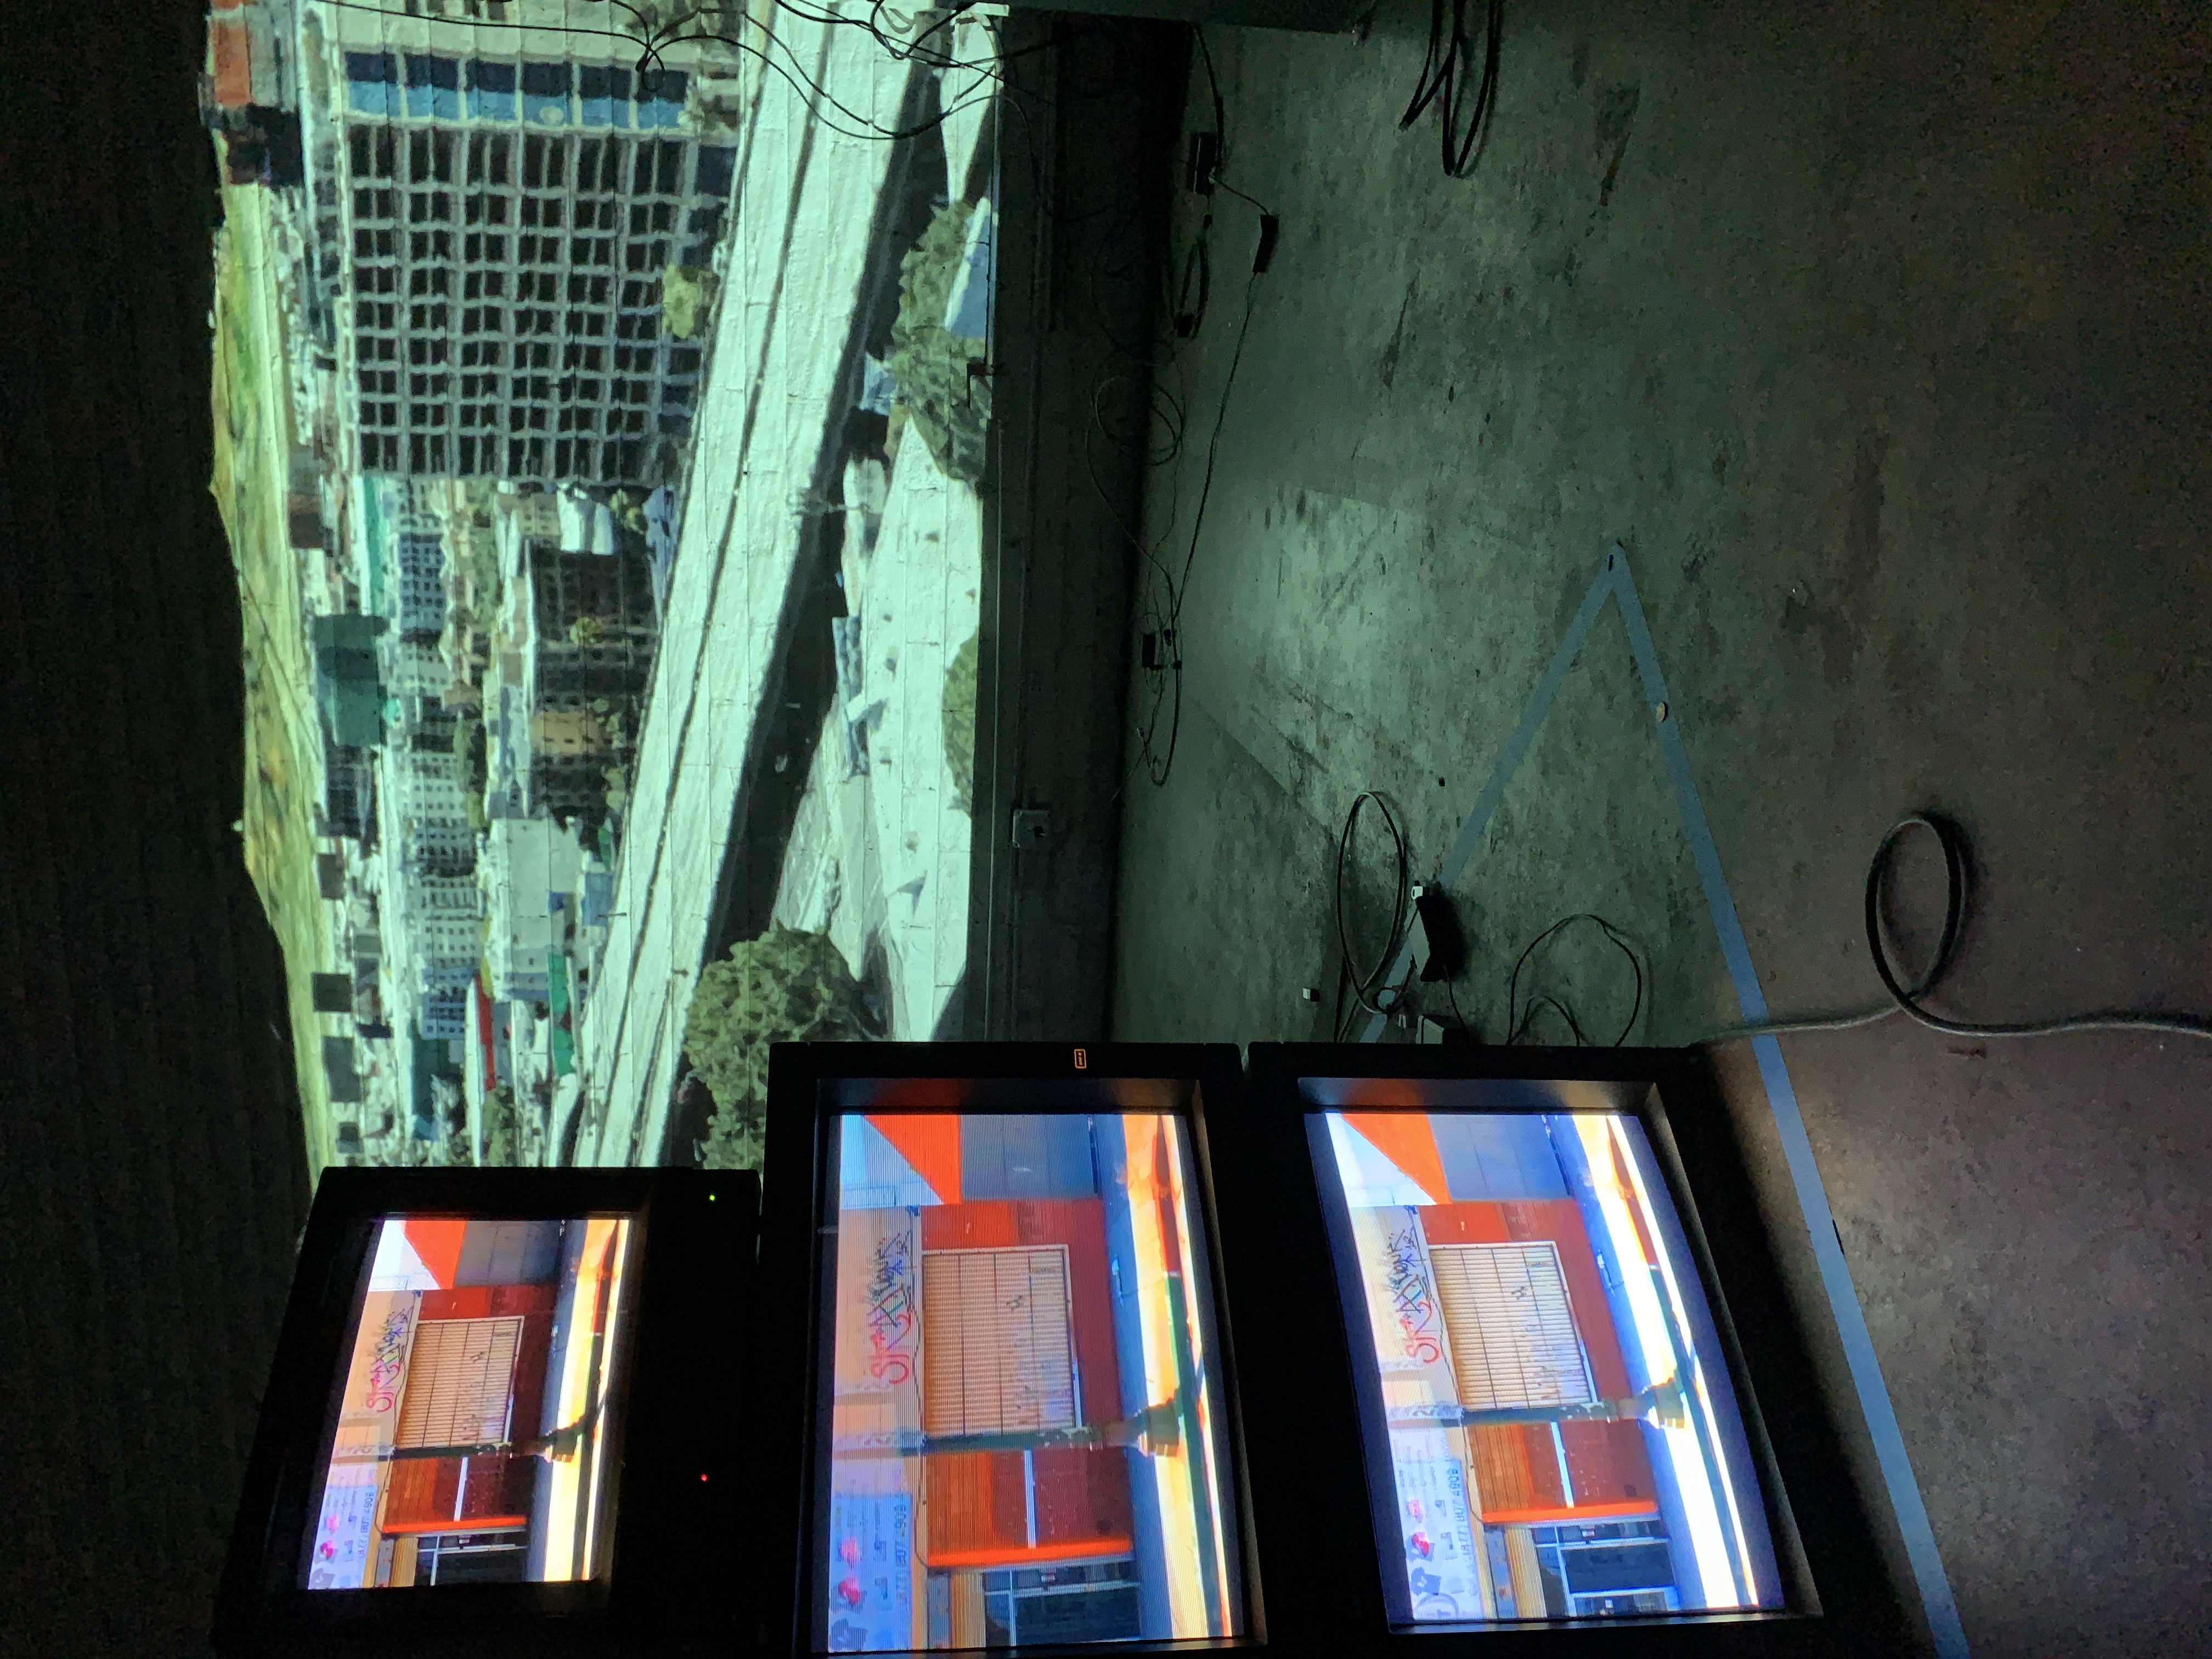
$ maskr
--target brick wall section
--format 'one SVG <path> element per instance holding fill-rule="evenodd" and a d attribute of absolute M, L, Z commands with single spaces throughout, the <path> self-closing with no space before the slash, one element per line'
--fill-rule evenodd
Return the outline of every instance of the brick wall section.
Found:
<path fill-rule="evenodd" d="M 240 814 L 243 754 L 239 604 L 208 482 L 212 447 L 208 390 L 213 161 L 194 103 L 203 10 L 173 0 L 114 9 L 27 0 L 0 11 L 0 50 L 10 89 L 0 107 L 0 1334 L 8 1455 L 0 1468 L 0 1654 L 198 1654 L 307 1192 L 279 957 L 228 825 Z"/>

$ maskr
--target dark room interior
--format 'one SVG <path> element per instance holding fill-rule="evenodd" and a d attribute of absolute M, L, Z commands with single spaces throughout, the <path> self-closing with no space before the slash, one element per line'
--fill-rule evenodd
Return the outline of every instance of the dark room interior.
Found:
<path fill-rule="evenodd" d="M 1598 6 L 1589 0 L 1123 0 L 1101 11 L 765 0 L 235 0 L 97 9 L 19 0 L 2 9 L 0 684 L 0 1327 L 9 1346 L 0 1652 L 203 1656 L 309 1206 L 326 1170 L 656 1165 L 763 1170 L 770 1046 L 787 1040 L 1695 1049 L 1710 1073 L 1901 1618 L 1832 1651 L 2158 1659 L 2212 1644 L 2212 17 L 2203 7 L 2048 0 Z M 1030 1153 L 914 1133 L 841 1166 L 915 1208 L 917 1256 L 999 1227 Z M 988 1553 L 923 1620 L 1015 1646 L 1020 1574 Z M 1091 1172 L 1153 1144 L 1069 1133 L 1036 1154 Z M 1108 1419 L 1111 1328 L 1069 1346 Z M 580 1294 L 544 1236 L 532 1318 Z M 409 1257 L 421 1295 L 507 1283 Z M 1102 1565 L 1085 1593 L 1137 1596 Z"/>

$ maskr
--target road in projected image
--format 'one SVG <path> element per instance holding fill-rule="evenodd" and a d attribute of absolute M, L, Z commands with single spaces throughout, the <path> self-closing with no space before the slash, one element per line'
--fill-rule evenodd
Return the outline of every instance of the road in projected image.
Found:
<path fill-rule="evenodd" d="M 848 1115 L 839 1120 L 831 1421 L 818 1558 L 817 1651 L 995 1647 L 1233 1635 L 1243 1630 L 1236 1526 L 1206 1242 L 1194 1204 L 1188 1126 L 1170 1114 L 1095 1115 Z"/>
<path fill-rule="evenodd" d="M 1375 1511 L 1387 1589 L 1404 1589 L 1394 1622 L 1413 1624 L 1543 1620 L 1780 1607 L 1783 1595 L 1747 1439 L 1703 1289 L 1641 1123 L 1625 1115 L 1346 1110 L 1309 1119 L 1358 1365 L 1365 1364 L 1366 1460 Z"/>
<path fill-rule="evenodd" d="M 516 1221 L 394 1216 L 382 1221 L 365 1271 L 361 1315 L 336 1384 L 338 1403 L 301 1583 L 313 1590 L 580 1580 L 603 1571 L 614 1471 L 607 1455 L 626 1382 L 616 1361 L 627 1317 L 635 1226 L 624 1216 Z"/>

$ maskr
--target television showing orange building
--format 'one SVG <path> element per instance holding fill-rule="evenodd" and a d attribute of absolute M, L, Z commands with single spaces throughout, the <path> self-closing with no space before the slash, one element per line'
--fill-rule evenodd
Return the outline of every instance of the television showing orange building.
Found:
<path fill-rule="evenodd" d="M 1784 1593 L 1741 1415 L 1696 1266 L 1642 1124 L 1628 1113 L 1353 1109 L 1351 1102 L 1308 1120 L 1356 1354 L 1375 1397 L 1366 1460 L 1379 1510 L 1395 1510 L 1397 1535 L 1377 1538 L 1386 1575 L 1400 1576 L 1413 1625 L 1504 1623 L 1780 1607 Z"/>
<path fill-rule="evenodd" d="M 604 1571 L 615 1463 L 609 1455 L 617 1427 L 638 1225 L 627 1215 L 515 1221 L 395 1214 L 380 1220 L 363 1276 L 358 1318 L 348 1348 L 299 1583 L 313 1590 L 583 1580 Z"/>
<path fill-rule="evenodd" d="M 837 1120 L 838 1203 L 833 1282 L 833 1389 L 826 1487 L 823 1642 L 830 1651 L 872 1651 L 1237 1636 L 1243 1620 L 1218 1334 L 1187 1123 L 1175 1114 L 848 1114 Z"/>

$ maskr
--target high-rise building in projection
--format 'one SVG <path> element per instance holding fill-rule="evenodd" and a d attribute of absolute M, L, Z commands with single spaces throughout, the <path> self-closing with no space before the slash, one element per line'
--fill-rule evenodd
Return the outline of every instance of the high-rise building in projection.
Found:
<path fill-rule="evenodd" d="M 661 314 L 665 273 L 708 266 L 728 205 L 736 150 L 684 129 L 686 103 L 716 68 L 691 48 L 641 68 L 639 48 L 608 32 L 623 13 L 547 0 L 453 0 L 381 9 L 307 3 L 301 13 L 319 283 L 333 318 L 344 464 L 363 471 L 426 477 L 487 477 L 608 484 L 656 482 L 689 432 L 703 356 L 698 342 L 673 337 Z"/>

